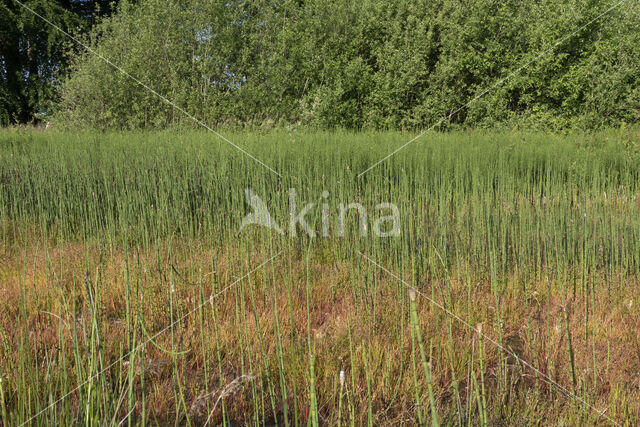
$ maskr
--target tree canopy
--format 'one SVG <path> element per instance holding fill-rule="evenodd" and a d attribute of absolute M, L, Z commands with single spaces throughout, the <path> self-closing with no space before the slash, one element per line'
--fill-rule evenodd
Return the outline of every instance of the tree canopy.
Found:
<path fill-rule="evenodd" d="M 322 127 L 409 129 L 431 125 L 474 98 L 484 95 L 442 124 L 475 126 L 518 125 L 552 128 L 595 128 L 640 120 L 640 3 L 628 2 L 587 25 L 615 3 L 611 0 L 346 0 L 281 1 L 245 0 L 214 2 L 207 0 L 141 0 L 137 2 L 122 0 L 113 16 L 96 25 L 85 38 L 97 52 L 182 108 L 211 125 L 299 124 Z M 59 118 L 72 125 L 123 129 L 172 126 L 185 122 L 183 114 L 93 54 L 80 50 L 73 56 L 70 73 L 60 88 Z M 555 47 L 557 41 L 586 25 Z"/>
<path fill-rule="evenodd" d="M 0 125 L 33 121 L 48 108 L 48 104 L 53 98 L 55 89 L 68 66 L 67 50 L 77 47 L 70 44 L 68 38 L 56 29 L 13 0 L 0 0 Z M 21 2 L 65 31 L 73 33 L 87 31 L 98 17 L 112 11 L 111 0 L 22 0 Z"/>

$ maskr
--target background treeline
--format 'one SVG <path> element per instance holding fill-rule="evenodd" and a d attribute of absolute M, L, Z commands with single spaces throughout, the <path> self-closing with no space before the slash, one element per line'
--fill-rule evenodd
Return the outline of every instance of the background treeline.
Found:
<path fill-rule="evenodd" d="M 588 23 L 619 0 L 355 0 L 278 1 L 142 0 L 136 2 L 120 1 L 116 13 L 95 26 L 86 38 L 96 51 L 194 115 L 215 126 L 294 124 L 322 127 L 412 129 L 431 125 L 549 48 L 559 39 Z M 592 24 L 453 117 L 444 125 L 596 128 L 640 121 L 640 2 L 630 0 Z M 136 128 L 173 126 L 188 122 L 182 114 L 91 53 L 72 54 L 70 76 L 58 87 L 58 120 L 75 126 L 100 128 Z"/>
<path fill-rule="evenodd" d="M 68 52 L 77 47 L 72 45 L 67 37 L 12 0 L 0 0 L 0 126 L 15 123 L 34 123 L 45 116 L 46 112 L 51 110 L 51 102 L 55 97 L 55 91 L 68 68 L 69 59 Z M 111 0 L 21 0 L 21 2 L 65 31 L 73 33 L 82 33 L 88 31 L 101 16 L 109 15 L 117 3 Z"/>

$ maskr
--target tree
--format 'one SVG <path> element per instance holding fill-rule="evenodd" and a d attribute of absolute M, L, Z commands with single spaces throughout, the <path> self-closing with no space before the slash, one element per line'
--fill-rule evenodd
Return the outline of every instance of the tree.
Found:
<path fill-rule="evenodd" d="M 74 47 L 66 36 L 56 29 L 13 0 L 0 0 L 0 125 L 37 121 L 49 109 L 48 104 L 52 99 L 55 87 L 65 73 L 68 65 L 67 51 Z M 65 31 L 72 33 L 87 31 L 100 16 L 110 13 L 112 5 L 106 0 L 22 0 L 24 4 Z"/>
<path fill-rule="evenodd" d="M 136 4 L 123 0 L 116 14 L 95 27 L 91 42 L 97 51 L 176 104 L 211 125 L 240 124 L 291 123 L 323 127 L 394 129 L 417 129 L 429 127 L 471 100 L 475 101 L 444 122 L 441 126 L 473 126 L 520 125 L 558 129 L 570 127 L 594 128 L 638 120 L 640 113 L 640 3 L 630 2 L 591 22 L 617 1 L 575 0 L 330 0 L 236 0 L 220 2 L 205 0 L 142 0 Z M 131 79 L 114 70 L 97 57 L 83 51 L 74 57 L 73 72 L 61 87 L 60 117 L 74 125 L 102 128 L 166 127 L 182 123 L 184 116 Z M 556 46 L 556 42 L 579 28 L 579 32 Z M 508 76 L 502 85 L 493 86 Z"/>

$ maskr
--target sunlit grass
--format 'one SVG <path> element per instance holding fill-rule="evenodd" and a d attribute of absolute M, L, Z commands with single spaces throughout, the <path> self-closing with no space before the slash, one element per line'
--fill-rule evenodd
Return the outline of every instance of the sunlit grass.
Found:
<path fill-rule="evenodd" d="M 373 424 L 394 422 L 460 424 L 594 422 L 600 415 L 549 385 L 536 372 L 522 366 L 515 354 L 564 387 L 619 422 L 640 416 L 636 373 L 640 365 L 639 314 L 636 301 L 640 263 L 640 155 L 638 134 L 628 130 L 564 136 L 545 134 L 472 132 L 428 135 L 360 177 L 363 171 L 412 137 L 401 133 L 296 132 L 238 133 L 226 136 L 281 174 L 282 178 L 207 133 L 37 133 L 12 130 L 0 133 L 1 336 L 2 416 L 6 424 L 21 424 L 37 414 L 37 423 L 186 423 Z M 244 190 L 249 187 L 264 200 L 275 220 L 288 231 L 283 235 L 255 226 L 239 231 L 243 217 L 249 213 Z M 505 353 L 422 297 L 411 302 L 406 285 L 358 254 L 365 254 L 471 325 L 483 324 L 482 330 L 514 354 Z M 373 230 L 378 204 L 389 202 L 400 208 L 400 237 L 377 238 Z M 298 213 L 306 203 L 315 203 L 306 218 L 319 235 L 311 239 L 298 227 L 295 238 L 289 235 L 289 189 L 296 189 Z M 338 236 L 338 204 L 360 203 L 368 213 L 365 237 L 355 211 L 350 211 L 345 236 Z M 322 203 L 328 204 L 329 233 L 322 236 Z M 278 254 L 272 261 L 255 271 L 256 266 Z"/>

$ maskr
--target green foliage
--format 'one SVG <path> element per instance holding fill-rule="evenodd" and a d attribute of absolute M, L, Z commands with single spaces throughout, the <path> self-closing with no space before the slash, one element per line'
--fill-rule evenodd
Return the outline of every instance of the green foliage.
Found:
<path fill-rule="evenodd" d="M 164 96 L 212 125 L 289 123 L 326 127 L 365 128 L 420 128 L 433 124 L 484 92 L 525 64 L 529 65 L 443 124 L 480 126 L 519 125 L 559 129 L 569 127 L 592 128 L 637 121 L 640 116 L 640 6 L 634 2 L 624 4 L 556 46 L 556 42 L 591 21 L 614 3 L 588 0 L 505 1 L 491 0 L 405 0 L 394 2 L 375 0 L 284 2 L 244 1 L 217 3 L 199 0 L 172 1 L 144 0 L 135 5 L 123 2 L 117 15 L 98 27 L 91 41 L 98 52 Z M 61 117 L 76 125 L 103 128 L 165 127 L 181 123 L 185 117 L 148 91 L 88 52 L 75 57 L 74 72 L 62 89 Z"/>
<path fill-rule="evenodd" d="M 66 70 L 68 60 L 65 53 L 71 48 L 76 48 L 64 34 L 32 13 L 34 12 L 66 32 L 72 33 L 86 31 L 95 18 L 110 12 L 112 0 L 21 0 L 24 5 L 34 11 L 32 12 L 12 0 L 0 0 L 0 127 L 13 123 L 38 122 L 50 109 L 59 80 Z"/>

